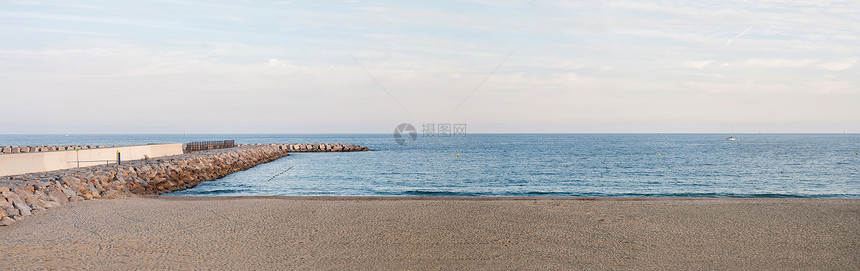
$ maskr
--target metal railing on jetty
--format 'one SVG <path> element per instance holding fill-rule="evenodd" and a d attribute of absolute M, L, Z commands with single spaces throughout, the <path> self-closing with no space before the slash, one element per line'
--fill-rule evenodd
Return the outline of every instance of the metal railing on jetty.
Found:
<path fill-rule="evenodd" d="M 196 151 L 201 151 L 208 150 L 229 148 L 236 147 L 235 140 L 222 140 L 218 141 L 206 141 L 190 142 L 185 144 L 184 149 L 185 153 Z"/>

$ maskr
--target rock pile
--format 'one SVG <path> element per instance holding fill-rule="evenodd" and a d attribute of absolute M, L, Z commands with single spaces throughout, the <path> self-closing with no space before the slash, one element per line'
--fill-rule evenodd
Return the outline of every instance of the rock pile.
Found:
<path fill-rule="evenodd" d="M 369 148 L 346 143 L 327 144 L 325 143 L 314 143 L 310 144 L 281 144 L 280 146 L 283 150 L 287 150 L 289 152 L 343 152 L 362 151 L 366 151 L 370 150 Z M 244 144 L 239 146 L 256 145 L 261 145 L 259 144 Z"/>
<path fill-rule="evenodd" d="M 27 153 L 43 152 L 52 151 L 62 151 L 80 149 L 91 149 L 112 147 L 114 146 L 107 146 L 99 145 L 101 146 L 89 145 L 66 145 L 64 146 L 0 146 L 0 154 Z"/>
<path fill-rule="evenodd" d="M 0 225 L 8 225 L 18 219 L 67 203 L 93 199 L 105 199 L 166 193 L 190 188 L 204 181 L 215 180 L 235 172 L 239 171 L 286 156 L 291 152 L 333 152 L 366 151 L 371 149 L 355 145 L 338 143 L 340 144 L 263 144 L 243 145 L 234 148 L 194 152 L 181 155 L 125 162 L 121 165 L 105 165 L 3 177 L 0 178 Z"/>

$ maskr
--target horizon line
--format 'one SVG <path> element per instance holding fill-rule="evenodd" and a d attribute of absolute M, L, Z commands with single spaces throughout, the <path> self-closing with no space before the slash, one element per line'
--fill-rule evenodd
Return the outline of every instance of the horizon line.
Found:
<path fill-rule="evenodd" d="M 70 135 L 189 135 L 282 135 L 367 135 L 390 134 L 392 132 L 293 132 L 273 133 L 265 132 L 263 133 L 0 133 L 0 135 L 57 135 L 61 136 Z M 730 132 L 469 132 L 465 134 L 510 134 L 514 135 L 519 134 L 659 134 L 724 134 L 747 135 L 772 134 L 860 134 L 860 132 L 739 132 L 732 133 Z M 456 137 L 462 135 L 456 135 L 452 133 L 450 136 L 440 136 L 436 135 L 435 137 Z"/>

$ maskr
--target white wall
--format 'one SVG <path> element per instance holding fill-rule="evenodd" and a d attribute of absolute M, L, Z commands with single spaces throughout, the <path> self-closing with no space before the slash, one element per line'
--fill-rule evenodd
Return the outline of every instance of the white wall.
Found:
<path fill-rule="evenodd" d="M 151 158 L 182 154 L 182 144 L 160 144 L 150 145 L 128 146 L 81 150 L 77 151 L 58 151 L 31 153 L 9 154 L 0 155 L 0 176 L 4 176 L 72 168 L 77 167 L 78 163 L 82 167 L 112 163 L 116 163 L 117 155 L 118 150 L 121 154 L 122 161 L 136 160 L 143 159 L 145 155 Z"/>

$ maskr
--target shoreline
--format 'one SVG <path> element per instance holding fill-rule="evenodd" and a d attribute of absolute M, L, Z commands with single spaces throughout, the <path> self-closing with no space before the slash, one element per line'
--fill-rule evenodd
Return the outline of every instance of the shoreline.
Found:
<path fill-rule="evenodd" d="M 628 197 L 624 196 L 612 197 L 558 197 L 554 196 L 542 197 L 508 196 L 172 196 L 171 195 L 143 195 L 139 198 L 146 198 L 185 201 L 206 200 L 230 200 L 253 199 L 273 199 L 296 200 L 341 201 L 406 201 L 413 200 L 417 201 L 438 200 L 472 201 L 522 201 L 545 200 L 576 201 L 672 201 L 723 200 L 739 201 L 748 200 L 838 200 L 856 201 L 860 204 L 860 198 L 788 198 L 782 197 L 778 198 L 770 197 Z"/>
<path fill-rule="evenodd" d="M 288 197 L 266 196 L 235 197 L 143 196 L 130 198 L 86 201 L 61 206 L 0 229 L 0 246 L 9 256 L 0 261 L 10 269 L 358 269 L 788 269 L 828 269 L 851 270 L 860 268 L 860 204 L 858 199 L 696 198 L 579 198 L 345 197 Z"/>

